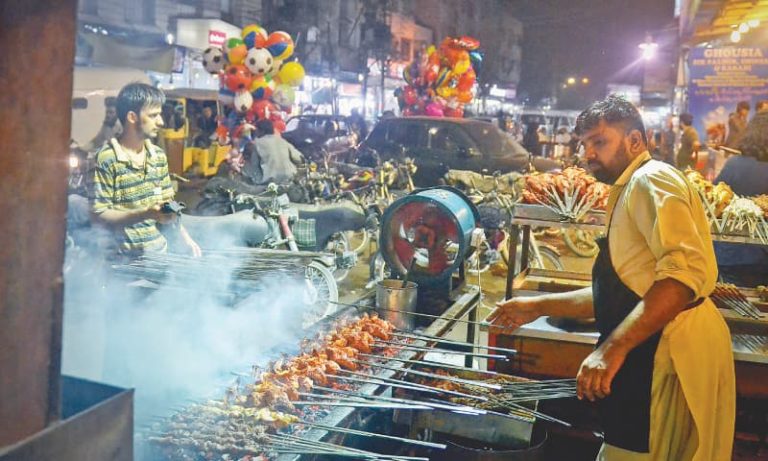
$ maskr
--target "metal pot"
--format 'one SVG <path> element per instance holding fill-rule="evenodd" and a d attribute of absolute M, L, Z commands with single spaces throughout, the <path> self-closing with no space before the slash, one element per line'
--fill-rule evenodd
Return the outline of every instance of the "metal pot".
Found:
<path fill-rule="evenodd" d="M 387 279 L 377 282 L 376 301 L 376 306 L 382 309 L 379 312 L 382 317 L 391 322 L 398 328 L 404 330 L 413 330 L 416 323 L 416 316 L 408 314 L 404 312 L 415 312 L 416 308 L 417 294 L 418 285 L 414 282 L 407 282 L 405 287 L 403 287 L 403 281 L 394 279 Z"/>

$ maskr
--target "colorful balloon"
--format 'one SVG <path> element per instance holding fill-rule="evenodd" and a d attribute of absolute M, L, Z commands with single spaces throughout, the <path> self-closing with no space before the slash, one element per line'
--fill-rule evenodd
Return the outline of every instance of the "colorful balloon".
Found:
<path fill-rule="evenodd" d="M 249 90 L 253 78 L 249 70 L 244 65 L 230 65 L 225 69 L 224 80 L 225 86 L 230 90 L 234 92 Z"/>
<path fill-rule="evenodd" d="M 452 71 L 454 76 L 458 76 L 462 75 L 468 71 L 471 67 L 471 63 L 468 55 L 464 50 L 458 54 L 460 56 L 458 60 L 454 65 Z"/>
<path fill-rule="evenodd" d="M 270 34 L 266 40 L 263 47 L 269 51 L 275 59 L 284 60 L 291 56 L 293 54 L 294 46 L 294 42 L 288 33 L 281 31 L 277 31 Z"/>
<path fill-rule="evenodd" d="M 248 111 L 252 106 L 254 101 L 252 96 L 250 92 L 246 91 L 238 91 L 235 95 L 233 104 L 236 111 L 240 113 L 244 113 Z"/>
<path fill-rule="evenodd" d="M 261 77 L 274 70 L 273 68 L 275 63 L 274 59 L 267 49 L 263 48 L 253 48 L 248 51 L 244 61 L 244 64 L 255 77 Z"/>
<path fill-rule="evenodd" d="M 285 84 L 277 85 L 272 95 L 272 101 L 279 106 L 284 109 L 290 109 L 293 105 L 295 101 L 295 90 L 289 85 Z"/>
<path fill-rule="evenodd" d="M 238 65 L 242 64 L 248 51 L 246 46 L 243 41 L 239 38 L 229 38 L 225 44 L 226 54 L 229 63 L 231 64 Z"/>
<path fill-rule="evenodd" d="M 271 114 L 277 110 L 275 106 L 271 101 L 267 100 L 260 100 L 254 102 L 251 108 L 250 112 L 256 120 L 270 119 Z"/>
<path fill-rule="evenodd" d="M 265 75 L 265 77 L 269 80 L 273 79 L 278 73 L 283 64 L 283 61 L 279 60 L 273 58 L 273 64 L 271 68 Z"/>
<path fill-rule="evenodd" d="M 203 66 L 206 71 L 212 74 L 217 74 L 222 71 L 226 63 L 226 58 L 221 48 L 208 48 L 203 52 L 202 61 Z"/>
<path fill-rule="evenodd" d="M 465 104 L 471 102 L 473 98 L 473 94 L 469 91 L 464 91 L 466 92 L 458 92 L 456 95 L 456 99 L 460 102 Z"/>
<path fill-rule="evenodd" d="M 268 83 L 263 77 L 254 79 L 250 87 L 250 91 L 252 95 L 254 100 L 268 99 L 272 96 L 273 92 L 272 86 L 269 81 Z"/>
<path fill-rule="evenodd" d="M 462 118 L 463 116 L 463 108 L 459 107 L 455 108 L 445 107 L 444 110 L 444 116 L 447 117 Z"/>
<path fill-rule="evenodd" d="M 471 67 L 469 70 L 459 77 L 459 79 L 456 88 L 459 92 L 465 92 L 471 90 L 475 83 L 476 79 L 476 73 Z"/>
<path fill-rule="evenodd" d="M 406 105 L 411 105 L 417 102 L 418 96 L 417 91 L 411 86 L 406 86 L 403 90 L 403 99 Z"/>
<path fill-rule="evenodd" d="M 294 61 L 290 62 L 284 63 L 282 67 L 278 73 L 278 77 L 281 83 L 296 87 L 300 86 L 305 76 L 305 71 L 303 67 L 300 63 Z"/>
<path fill-rule="evenodd" d="M 438 117 L 444 117 L 444 109 L 442 105 L 437 102 L 431 102 L 426 105 L 424 111 L 425 115 L 429 116 Z"/>
<path fill-rule="evenodd" d="M 447 68 L 441 68 L 435 80 L 434 85 L 437 88 L 447 85 L 449 82 L 449 78 L 451 74 L 451 70 Z"/>
<path fill-rule="evenodd" d="M 259 38 L 264 42 L 267 38 L 267 33 L 265 29 L 256 24 L 252 24 L 243 28 L 241 35 L 242 40 L 248 49 L 256 47 L 257 38 Z"/>

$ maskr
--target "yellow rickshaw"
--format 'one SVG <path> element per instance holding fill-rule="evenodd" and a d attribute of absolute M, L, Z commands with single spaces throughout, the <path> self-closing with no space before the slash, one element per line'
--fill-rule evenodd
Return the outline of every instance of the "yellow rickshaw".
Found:
<path fill-rule="evenodd" d="M 210 136 L 210 132 L 206 133 L 198 125 L 198 118 L 202 113 L 204 107 L 215 108 L 214 117 L 222 113 L 223 108 L 218 101 L 218 92 L 214 90 L 196 89 L 176 89 L 165 91 L 166 97 L 166 103 L 163 108 L 163 117 L 166 127 L 160 131 L 158 143 L 165 151 L 168 158 L 170 172 L 179 175 L 205 177 L 213 176 L 217 171 L 220 164 L 226 159 L 231 146 L 220 146 L 215 138 Z"/>

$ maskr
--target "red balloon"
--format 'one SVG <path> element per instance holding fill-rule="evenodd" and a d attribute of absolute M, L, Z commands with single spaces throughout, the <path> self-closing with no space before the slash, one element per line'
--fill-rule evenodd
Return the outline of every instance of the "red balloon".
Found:
<path fill-rule="evenodd" d="M 241 91 L 249 91 L 253 79 L 252 75 L 245 65 L 231 65 L 226 68 L 224 77 L 226 86 L 228 89 L 234 92 Z"/>
<path fill-rule="evenodd" d="M 274 130 L 279 133 L 283 133 L 286 129 L 286 125 L 285 121 L 281 118 L 277 117 L 272 119 Z"/>
<path fill-rule="evenodd" d="M 463 108 L 460 107 L 458 108 L 445 107 L 443 111 L 446 118 L 447 117 L 462 118 L 463 116 Z"/>
<path fill-rule="evenodd" d="M 469 70 L 460 76 L 456 89 L 460 92 L 466 92 L 471 90 L 476 80 L 476 73 L 471 67 Z"/>
<path fill-rule="evenodd" d="M 254 102 L 249 112 L 250 115 L 252 113 L 256 120 L 269 119 L 272 113 L 277 110 L 275 105 L 271 101 L 267 100 L 259 100 Z"/>
<path fill-rule="evenodd" d="M 403 99 L 406 105 L 411 105 L 415 103 L 418 98 L 418 95 L 415 89 L 411 86 L 406 86 L 403 91 Z"/>

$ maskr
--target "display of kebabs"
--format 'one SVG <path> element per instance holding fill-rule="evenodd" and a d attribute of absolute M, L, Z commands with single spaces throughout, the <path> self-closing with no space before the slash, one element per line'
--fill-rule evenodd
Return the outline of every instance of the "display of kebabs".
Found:
<path fill-rule="evenodd" d="M 699 172 L 688 168 L 685 172 L 686 177 L 693 187 L 697 190 L 704 201 L 708 203 L 715 217 L 720 218 L 723 212 L 733 199 L 735 195 L 730 186 L 725 183 L 721 183 L 714 185 Z"/>
<path fill-rule="evenodd" d="M 750 198 L 757 206 L 762 209 L 764 218 L 768 219 L 768 194 L 763 194 L 763 195 L 755 196 Z"/>
<path fill-rule="evenodd" d="M 571 217 L 578 217 L 591 210 L 604 210 L 607 204 L 609 186 L 599 182 L 582 168 L 570 167 L 559 173 L 540 173 L 524 176 L 525 188 L 522 192 L 522 202 L 529 204 L 539 204 L 554 208 L 566 216 Z"/>

